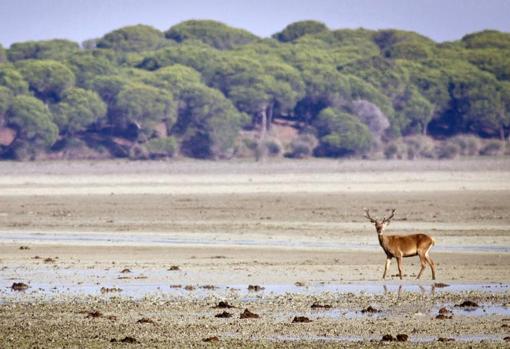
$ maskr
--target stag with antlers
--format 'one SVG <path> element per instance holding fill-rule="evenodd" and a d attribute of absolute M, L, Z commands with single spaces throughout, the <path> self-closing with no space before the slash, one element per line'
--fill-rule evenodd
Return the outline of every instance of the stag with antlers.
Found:
<path fill-rule="evenodd" d="M 397 209 L 393 209 L 389 217 L 379 221 L 371 217 L 368 209 L 365 209 L 365 217 L 371 221 L 375 226 L 377 232 L 380 245 L 386 254 L 387 258 L 383 275 L 384 280 L 392 258 L 396 258 L 399 272 L 400 279 L 402 279 L 402 259 L 405 257 L 412 257 L 418 255 L 420 259 L 421 268 L 416 278 L 419 279 L 428 263 L 432 272 L 432 279 L 435 280 L 435 265 L 429 254 L 430 249 L 434 246 L 435 242 L 433 238 L 426 234 L 400 235 L 384 235 L 383 231 L 390 223 Z"/>

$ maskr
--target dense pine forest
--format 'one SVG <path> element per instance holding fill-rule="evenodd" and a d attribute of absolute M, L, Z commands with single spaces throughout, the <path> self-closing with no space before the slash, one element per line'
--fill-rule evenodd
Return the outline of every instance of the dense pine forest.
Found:
<path fill-rule="evenodd" d="M 317 21 L 302 21 L 291 24 L 270 38 L 260 38 L 249 32 L 209 20 L 190 20 L 176 25 L 163 32 L 146 25 L 124 27 L 80 44 L 61 39 L 15 43 L 8 48 L 0 47 L 0 158 L 24 160 L 45 159 L 102 159 L 116 157 L 147 159 L 182 157 L 213 159 L 281 157 L 302 158 L 306 157 L 429 158 L 504 154 L 510 130 L 510 34 L 489 30 L 468 35 L 457 41 L 438 43 L 417 33 L 398 30 L 332 29 Z"/>

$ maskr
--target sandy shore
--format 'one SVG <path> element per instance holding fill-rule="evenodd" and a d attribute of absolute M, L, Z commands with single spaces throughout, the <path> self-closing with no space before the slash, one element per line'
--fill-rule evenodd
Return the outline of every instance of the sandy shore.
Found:
<path fill-rule="evenodd" d="M 510 324 L 510 233 L 510 160 L 468 161 L 448 162 L 293 162 L 257 164 L 183 163 L 91 163 L 0 163 L 0 346 L 5 348 L 42 347 L 117 347 L 123 345 L 147 347 L 203 346 L 205 337 L 218 337 L 218 346 L 269 347 L 379 346 L 383 335 L 407 334 L 409 340 L 398 345 L 504 347 Z M 394 207 L 398 213 L 387 233 L 426 232 L 438 241 L 431 254 L 438 266 L 438 280 L 432 281 L 428 269 L 420 281 L 413 280 L 420 266 L 416 257 L 404 260 L 405 280 L 396 279 L 396 265 L 391 265 L 391 278 L 381 281 L 385 257 L 377 242 L 375 230 L 362 216 L 364 206 L 380 217 Z M 469 311 L 455 305 L 469 299 L 480 306 Z M 261 316 L 257 319 L 239 319 L 245 308 Z M 14 282 L 23 282 L 29 287 L 24 292 L 10 289 Z M 235 308 L 214 310 L 219 301 L 229 301 Z M 436 319 L 441 306 L 450 311 L 444 320 Z M 310 323 L 291 323 L 295 316 L 308 317 Z M 118 343 L 127 337 L 135 338 L 136 344 Z M 455 339 L 455 344 L 436 341 L 441 337 Z M 370 305 L 381 312 L 360 312 Z M 248 291 L 249 284 L 264 288 L 258 291 Z M 316 302 L 331 308 L 310 308 Z M 232 317 L 216 318 L 225 310 Z"/>

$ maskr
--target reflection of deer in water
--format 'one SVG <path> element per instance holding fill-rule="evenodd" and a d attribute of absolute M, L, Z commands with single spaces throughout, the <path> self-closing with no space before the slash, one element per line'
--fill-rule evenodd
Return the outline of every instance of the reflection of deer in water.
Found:
<path fill-rule="evenodd" d="M 434 246 L 435 242 L 433 238 L 426 234 L 400 235 L 383 235 L 384 230 L 394 216 L 396 211 L 394 208 L 390 216 L 379 221 L 371 217 L 368 209 L 365 209 L 365 217 L 369 219 L 374 224 L 378 234 L 379 242 L 386 254 L 387 258 L 384 271 L 383 280 L 385 277 L 392 258 L 396 258 L 399 272 L 400 279 L 402 279 L 402 259 L 405 257 L 410 257 L 418 255 L 420 259 L 421 267 L 416 279 L 419 279 L 427 264 L 429 264 L 432 272 L 432 279 L 435 280 L 435 265 L 429 254 L 430 249 Z"/>

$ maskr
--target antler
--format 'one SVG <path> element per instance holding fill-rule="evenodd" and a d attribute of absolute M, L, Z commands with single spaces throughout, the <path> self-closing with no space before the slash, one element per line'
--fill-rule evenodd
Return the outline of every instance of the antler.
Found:
<path fill-rule="evenodd" d="M 389 223 L 394 216 L 396 211 L 396 209 L 392 209 L 392 211 L 391 215 L 387 218 L 383 218 L 383 222 L 388 223 Z"/>
<path fill-rule="evenodd" d="M 368 219 L 373 223 L 377 222 L 376 221 L 376 220 L 371 217 L 369 213 L 369 209 L 368 208 L 364 208 L 365 213 L 365 217 Z"/>

